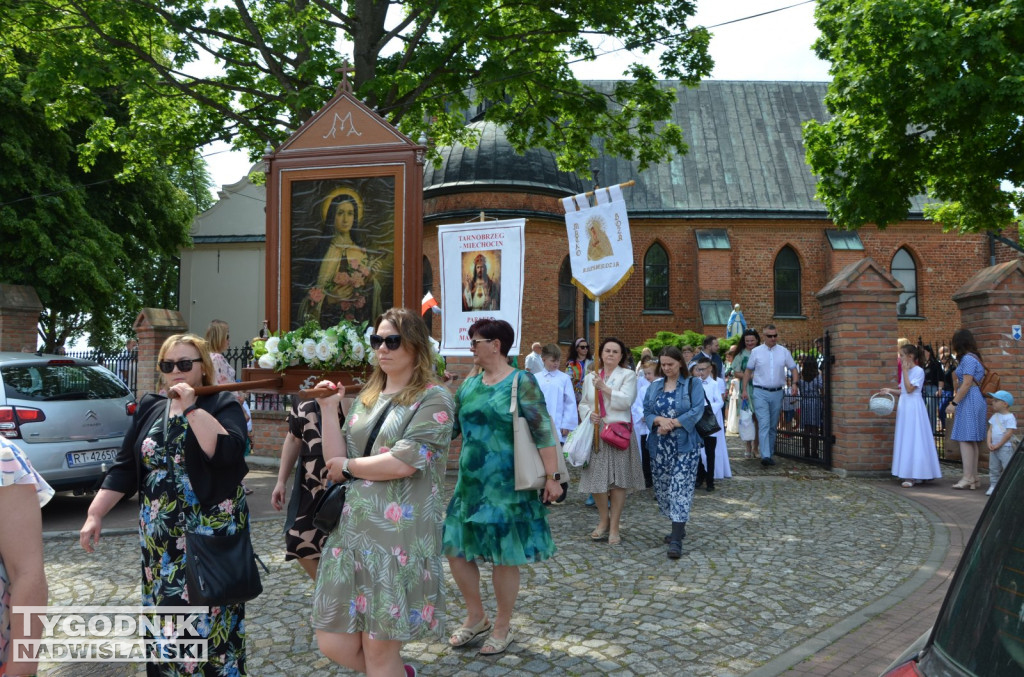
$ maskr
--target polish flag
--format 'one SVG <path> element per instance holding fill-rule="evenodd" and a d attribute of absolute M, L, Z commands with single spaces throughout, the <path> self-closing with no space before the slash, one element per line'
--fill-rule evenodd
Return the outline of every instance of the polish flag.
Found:
<path fill-rule="evenodd" d="M 439 305 L 437 301 L 433 296 L 431 292 L 427 292 L 424 296 L 421 302 L 421 315 L 426 314 L 433 306 L 439 309 Z"/>

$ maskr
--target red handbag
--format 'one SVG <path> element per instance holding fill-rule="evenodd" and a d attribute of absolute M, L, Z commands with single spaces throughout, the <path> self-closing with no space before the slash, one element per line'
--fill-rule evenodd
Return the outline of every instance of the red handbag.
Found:
<path fill-rule="evenodd" d="M 601 440 L 618 449 L 624 450 L 629 448 L 632 435 L 632 422 L 607 422 L 602 425 L 599 435 Z M 605 418 L 605 409 L 603 401 L 603 393 L 598 390 L 597 393 L 601 418 Z"/>

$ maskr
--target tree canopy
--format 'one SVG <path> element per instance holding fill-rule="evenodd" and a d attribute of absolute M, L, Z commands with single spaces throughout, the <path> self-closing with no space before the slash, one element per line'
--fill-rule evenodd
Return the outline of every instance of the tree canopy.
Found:
<path fill-rule="evenodd" d="M 102 42 L 117 61 L 134 60 L 156 75 L 145 106 L 160 106 L 159 100 L 188 99 L 193 113 L 185 137 L 228 140 L 257 159 L 267 144 L 279 144 L 334 94 L 340 64 L 351 56 L 355 93 L 414 140 L 425 133 L 436 146 L 475 141 L 464 114 L 486 105 L 484 118 L 505 125 L 509 140 L 518 151 L 541 146 L 555 152 L 563 169 L 588 172 L 597 137 L 604 141 L 604 151 L 639 161 L 641 167 L 686 149 L 680 129 L 667 121 L 674 94 L 655 86 L 659 76 L 694 85 L 711 70 L 707 30 L 684 25 L 695 10 L 695 2 L 568 0 L 556 3 L 527 0 L 286 0 L 231 0 L 21 0 L 33 13 L 60 16 L 65 25 L 78 27 L 61 40 L 74 40 L 77 31 Z M 659 72 L 633 64 L 610 98 L 576 81 L 569 67 L 574 60 L 595 58 L 596 50 L 587 37 L 607 35 L 642 53 L 661 48 Z M 73 82 L 52 85 L 58 106 L 68 111 L 77 95 Z M 106 136 L 97 128 L 94 144 Z"/>
<path fill-rule="evenodd" d="M 75 115 L 50 115 L 53 102 L 27 84 L 55 54 L 42 48 L 31 54 L 15 33 L 0 37 L 0 56 L 4 77 L 0 79 L 0 164 L 0 237 L 5 247 L 1 281 L 34 286 L 45 308 L 40 327 L 46 349 L 52 351 L 88 331 L 93 346 L 113 349 L 121 336 L 130 335 L 132 323 L 143 305 L 170 307 L 177 291 L 176 260 L 179 248 L 188 244 L 188 230 L 196 208 L 189 194 L 175 185 L 172 164 L 155 160 L 169 145 L 131 138 L 126 121 L 130 118 L 123 98 L 139 93 L 123 82 L 89 90 Z M 129 160 L 130 147 L 149 145 L 154 161 Z M 107 141 L 93 146 L 90 131 L 98 124 L 112 131 Z M 186 168 L 200 160 L 194 150 L 176 159 Z M 178 169 L 178 180 L 202 180 L 203 174 Z"/>
<path fill-rule="evenodd" d="M 808 161 L 819 178 L 818 195 L 838 224 L 854 228 L 872 222 L 883 228 L 906 217 L 913 197 L 925 192 L 938 203 L 926 208 L 926 215 L 964 233 L 1006 227 L 1024 205 L 1024 196 L 1017 186 L 1024 184 L 1024 128 L 1020 119 L 1024 108 L 1024 3 L 991 0 L 820 0 L 815 17 L 822 35 L 815 45 L 818 56 L 831 62 L 832 81 L 825 100 L 832 119 L 804 125 Z"/>

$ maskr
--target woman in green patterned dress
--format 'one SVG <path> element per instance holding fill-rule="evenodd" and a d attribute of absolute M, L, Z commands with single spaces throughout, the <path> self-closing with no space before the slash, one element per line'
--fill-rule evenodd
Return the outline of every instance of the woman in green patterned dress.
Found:
<path fill-rule="evenodd" d="M 349 481 L 342 517 L 323 545 L 314 594 L 313 625 L 321 652 L 340 666 L 373 675 L 416 675 L 413 667 L 402 663 L 400 651 L 403 642 L 440 638 L 444 629 L 443 566 L 441 556 L 441 530 L 444 507 L 442 489 L 454 417 L 453 397 L 438 383 L 426 323 L 412 310 L 394 307 L 383 313 L 369 342 L 376 355 L 376 367 L 349 412 L 343 428 L 339 425 L 338 408 L 344 389 L 327 398 L 319 399 L 328 478 L 335 482 Z"/>
<path fill-rule="evenodd" d="M 248 469 L 243 458 L 247 436 L 244 412 L 233 393 L 224 392 L 197 398 L 194 387 L 213 384 L 216 379 L 208 343 L 197 335 L 185 334 L 170 336 L 162 345 L 157 361 L 170 399 L 150 394 L 142 399 L 116 460 L 88 510 L 88 517 L 80 533 L 80 544 L 90 553 L 99 541 L 103 516 L 125 495 L 140 492 L 140 533 L 142 545 L 142 597 L 144 606 L 189 606 L 189 597 L 185 582 L 185 529 L 214 534 L 231 534 L 249 527 L 249 513 L 241 481 Z M 207 677 L 246 675 L 245 604 L 211 607 L 195 625 L 201 635 L 208 640 L 208 661 L 187 663 L 147 662 L 147 675 L 203 675 Z"/>
<path fill-rule="evenodd" d="M 515 336 L 512 327 L 503 320 L 483 319 L 469 328 L 474 362 L 482 371 L 461 385 L 456 396 L 456 433 L 462 435 L 458 480 L 448 509 L 444 527 L 443 550 L 449 561 L 451 572 L 467 606 L 467 619 L 448 641 L 453 646 L 460 647 L 489 632 L 479 654 L 492 655 L 503 653 L 514 638 L 510 622 L 520 583 L 519 566 L 549 558 L 556 550 L 547 521 L 547 512 L 537 491 L 516 491 L 514 482 L 513 423 L 510 407 L 513 379 L 518 378 L 518 411 L 527 421 L 549 477 L 541 493 L 544 501 L 558 501 L 563 493 L 558 472 L 555 442 L 542 392 L 532 373 L 511 368 L 505 361 Z M 493 626 L 483 610 L 477 559 L 492 562 L 497 611 Z"/>

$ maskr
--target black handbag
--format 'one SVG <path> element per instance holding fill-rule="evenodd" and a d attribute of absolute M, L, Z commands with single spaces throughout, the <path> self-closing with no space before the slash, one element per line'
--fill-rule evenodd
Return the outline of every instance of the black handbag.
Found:
<path fill-rule="evenodd" d="M 263 590 L 257 565 L 258 560 L 269 575 L 269 570 L 254 552 L 248 527 L 227 535 L 203 534 L 185 530 L 186 552 L 186 581 L 190 604 L 210 606 L 222 606 L 244 603 L 258 596 Z"/>
<path fill-rule="evenodd" d="M 339 521 L 344 507 L 348 482 L 342 482 L 331 484 L 321 493 L 313 507 L 313 526 L 322 532 L 329 533 L 335 529 Z M 363 457 L 368 456 L 385 418 L 393 404 L 389 402 L 376 421 L 365 447 Z"/>
<path fill-rule="evenodd" d="M 697 422 L 695 426 L 696 431 L 702 439 L 707 439 L 713 436 L 721 430 L 721 428 L 714 413 L 706 394 L 705 395 L 706 404 L 703 414 Z"/>
<path fill-rule="evenodd" d="M 263 590 L 257 566 L 257 561 L 269 575 L 269 570 L 254 552 L 248 523 L 231 534 L 213 534 L 199 533 L 190 528 L 186 517 L 185 540 L 185 573 L 189 602 L 196 605 L 217 606 L 240 604 L 257 597 Z M 163 444 L 167 444 L 167 426 L 170 403 L 168 399 L 163 418 Z M 193 517 L 198 509 L 197 502 L 192 504 Z M 175 473 L 173 461 L 170 466 L 173 482 Z"/>

